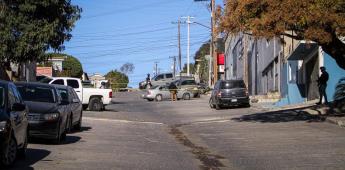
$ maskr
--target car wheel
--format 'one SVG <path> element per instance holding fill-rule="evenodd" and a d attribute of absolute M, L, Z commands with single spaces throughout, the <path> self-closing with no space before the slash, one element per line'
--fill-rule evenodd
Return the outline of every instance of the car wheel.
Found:
<path fill-rule="evenodd" d="M 69 119 L 68 120 L 67 124 L 68 123 L 66 126 L 66 132 L 69 133 L 72 131 L 73 121 L 73 115 L 71 114 Z"/>
<path fill-rule="evenodd" d="M 89 104 L 89 110 L 92 111 L 101 111 L 103 107 L 102 101 L 100 99 L 96 97 L 92 98 L 91 97 Z"/>
<path fill-rule="evenodd" d="M 184 95 L 183 93 L 183 99 L 186 100 L 190 100 L 190 94 L 189 93 L 185 93 Z"/>
<path fill-rule="evenodd" d="M 26 134 L 25 139 L 23 146 L 23 147 L 18 150 L 18 157 L 23 158 L 27 157 L 26 156 L 26 154 L 28 143 L 28 136 L 29 134 L 27 130 Z"/>
<path fill-rule="evenodd" d="M 17 157 L 17 144 L 15 139 L 13 138 L 15 137 L 11 137 L 11 138 L 8 144 L 8 147 L 4 149 L 3 153 L 2 153 L 3 155 L 1 157 L 1 164 L 5 166 L 9 166 L 13 165 L 13 164 L 15 161 Z"/>
<path fill-rule="evenodd" d="M 151 102 L 152 101 L 155 99 L 146 99 Z"/>
<path fill-rule="evenodd" d="M 213 104 L 213 100 L 214 99 L 210 98 L 209 103 L 210 108 L 213 108 L 211 109 L 215 108 L 215 105 Z"/>
<path fill-rule="evenodd" d="M 157 96 L 156 94 L 155 101 L 159 102 L 162 101 L 162 95 L 158 94 Z"/>
<path fill-rule="evenodd" d="M 82 125 L 82 114 L 83 114 L 81 111 L 80 116 L 80 117 L 77 124 L 75 126 L 75 130 L 79 130 L 80 132 Z"/>

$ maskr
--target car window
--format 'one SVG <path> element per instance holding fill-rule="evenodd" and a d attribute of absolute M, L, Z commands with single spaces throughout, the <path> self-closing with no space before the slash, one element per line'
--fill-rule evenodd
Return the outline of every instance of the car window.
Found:
<path fill-rule="evenodd" d="M 17 86 L 18 89 L 24 101 L 43 102 L 50 103 L 54 103 L 57 101 L 55 96 L 54 89 L 48 87 L 36 86 Z"/>
<path fill-rule="evenodd" d="M 77 80 L 67 80 L 67 85 L 73 88 L 79 88 L 79 84 Z"/>
<path fill-rule="evenodd" d="M 2 108 L 3 109 L 5 105 L 5 92 L 4 87 L 1 87 L 0 85 L 0 108 Z"/>
<path fill-rule="evenodd" d="M 186 80 L 182 82 L 181 85 L 196 85 L 196 82 L 193 80 Z"/>
<path fill-rule="evenodd" d="M 158 75 L 155 79 L 155 81 L 160 81 L 158 80 L 164 79 L 164 75 Z"/>
<path fill-rule="evenodd" d="M 151 87 L 149 88 L 151 89 L 155 89 L 159 86 L 153 86 Z"/>
<path fill-rule="evenodd" d="M 226 89 L 241 88 L 245 88 L 245 85 L 243 81 L 226 81 L 221 83 L 221 87 L 222 89 Z"/>
<path fill-rule="evenodd" d="M 49 83 L 53 80 L 50 78 L 46 77 L 40 80 L 39 81 L 39 82 L 44 83 Z"/>
<path fill-rule="evenodd" d="M 166 78 L 173 78 L 173 74 L 166 74 Z"/>
<path fill-rule="evenodd" d="M 76 99 L 79 100 L 79 98 L 77 94 L 74 89 L 69 89 L 70 94 L 69 92 L 70 96 L 72 96 L 72 99 Z"/>
<path fill-rule="evenodd" d="M 68 93 L 66 89 L 58 89 L 58 91 L 60 95 L 62 100 L 65 101 L 70 101 L 68 97 Z"/>
<path fill-rule="evenodd" d="M 64 80 L 62 79 L 56 79 L 58 80 L 54 80 L 51 84 L 64 85 Z"/>

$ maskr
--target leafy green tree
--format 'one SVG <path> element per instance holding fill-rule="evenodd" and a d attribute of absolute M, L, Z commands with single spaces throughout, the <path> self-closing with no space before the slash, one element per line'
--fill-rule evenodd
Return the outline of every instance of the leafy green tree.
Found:
<path fill-rule="evenodd" d="M 209 71 L 208 60 L 206 60 L 205 55 L 210 55 L 210 43 L 208 42 L 209 43 L 204 43 L 198 50 L 195 55 L 195 57 L 196 65 L 200 65 L 199 71 L 199 75 L 201 82 L 206 82 L 208 81 Z"/>
<path fill-rule="evenodd" d="M 109 82 L 112 89 L 116 91 L 117 90 L 121 88 L 126 88 L 129 82 L 129 79 L 127 75 L 115 69 L 116 70 L 112 70 L 105 75 L 106 78 Z"/>
<path fill-rule="evenodd" d="M 332 56 L 336 61 L 339 66 L 345 69 L 345 43 L 340 38 L 345 36 L 345 0 L 225 0 L 225 9 L 223 10 L 219 7 L 217 10 L 217 22 L 219 26 L 218 30 L 222 32 L 232 33 L 243 32 L 251 34 L 257 37 L 263 37 L 270 38 L 283 35 L 298 40 L 308 40 L 316 42 L 321 46 L 323 50 Z"/>
<path fill-rule="evenodd" d="M 72 37 L 71 32 L 76 21 L 80 18 L 81 8 L 71 4 L 71 0 L 21 0 L 17 1 L 11 0 L 0 0 L 0 65 L 5 65 L 10 62 L 17 63 L 28 61 L 39 61 L 44 60 L 45 55 L 45 51 L 49 50 L 60 51 L 64 49 L 63 43 Z"/>

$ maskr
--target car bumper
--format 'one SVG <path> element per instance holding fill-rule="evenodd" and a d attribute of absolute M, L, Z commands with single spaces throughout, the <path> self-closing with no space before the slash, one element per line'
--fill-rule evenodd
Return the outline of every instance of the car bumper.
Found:
<path fill-rule="evenodd" d="M 152 95 L 143 94 L 142 97 L 144 99 L 154 99 L 156 97 Z"/>
<path fill-rule="evenodd" d="M 49 139 L 53 139 L 57 137 L 59 133 L 59 121 L 57 120 L 55 121 L 29 121 L 29 136 L 32 137 L 45 138 Z"/>
<path fill-rule="evenodd" d="M 218 104 L 223 105 L 231 106 L 234 105 L 245 105 L 250 103 L 250 101 L 249 97 L 245 97 L 243 98 L 222 98 L 218 99 Z"/>

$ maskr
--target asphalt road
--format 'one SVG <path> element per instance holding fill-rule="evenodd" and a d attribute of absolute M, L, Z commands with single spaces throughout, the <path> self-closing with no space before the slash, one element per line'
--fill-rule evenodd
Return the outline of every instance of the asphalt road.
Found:
<path fill-rule="evenodd" d="M 140 98 L 140 93 L 133 93 L 117 93 L 114 100 L 114 104 L 107 106 L 107 110 L 103 112 L 84 112 L 83 131 L 69 134 L 65 143 L 60 145 L 55 145 L 43 140 L 36 140 L 29 143 L 28 155 L 25 160 L 19 160 L 12 169 L 36 169 L 40 170 L 71 169 L 103 170 L 110 169 L 191 169 L 302 169 L 345 169 L 345 129 L 329 123 L 321 121 L 317 118 L 288 111 L 272 112 L 263 111 L 258 105 L 250 108 L 235 108 L 216 111 L 209 108 L 208 99 L 205 95 L 200 99 L 194 99 L 190 101 L 179 101 L 175 102 L 165 101 L 159 103 L 146 101 Z"/>

